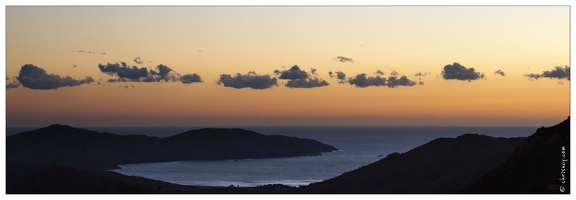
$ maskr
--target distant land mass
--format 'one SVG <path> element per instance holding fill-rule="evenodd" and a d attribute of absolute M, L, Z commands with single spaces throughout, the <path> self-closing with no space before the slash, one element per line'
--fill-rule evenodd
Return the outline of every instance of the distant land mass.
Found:
<path fill-rule="evenodd" d="M 484 194 L 507 193 L 569 193 L 570 184 L 569 161 L 562 161 L 569 158 L 569 142 L 570 122 L 569 118 L 558 125 L 546 128 L 542 127 L 529 137 L 511 138 L 498 138 L 474 134 L 465 134 L 455 138 L 439 138 L 404 153 L 393 153 L 380 160 L 368 165 L 327 180 L 306 186 L 292 187 L 278 184 L 253 187 L 184 186 L 140 177 L 128 176 L 108 171 L 101 171 L 114 166 L 114 159 L 102 159 L 97 156 L 90 156 L 91 160 L 84 161 L 91 164 L 101 162 L 100 169 L 86 169 L 79 166 L 66 165 L 66 163 L 78 163 L 68 160 L 87 153 L 78 153 L 87 142 L 79 139 L 95 139 L 91 137 L 68 138 L 70 134 L 79 130 L 88 135 L 101 133 L 57 125 L 34 131 L 22 133 L 23 138 L 33 137 L 35 143 L 45 143 L 42 150 L 53 152 L 40 154 L 48 157 L 40 161 L 60 164 L 54 165 L 33 165 L 14 158 L 15 144 L 32 148 L 33 144 L 25 145 L 22 139 L 7 139 L 7 193 L 36 193 L 45 194 L 58 193 L 62 194 L 75 193 L 87 194 L 110 193 L 130 193 L 134 194 L 155 193 L 216 194 L 220 193 L 235 194 L 253 193 L 292 194 L 334 194 L 338 193 L 355 194 L 410 194 L 461 193 Z M 218 132 L 222 129 L 202 129 L 162 139 L 144 136 L 127 136 L 134 146 L 143 145 L 147 141 L 163 140 L 168 142 L 187 141 L 193 138 L 211 138 L 209 131 Z M 238 129 L 226 129 L 225 134 L 213 138 L 232 137 L 225 144 L 229 145 L 239 139 L 232 133 L 236 131 L 248 133 L 250 140 L 264 140 L 254 132 Z M 336 148 L 311 140 L 304 140 L 313 155 L 323 151 L 330 151 Z M 103 146 L 116 150 L 109 153 L 121 150 L 117 143 L 102 139 L 96 142 L 99 146 Z M 54 143 L 54 136 L 67 138 L 64 143 L 76 142 L 80 144 L 61 147 L 58 143 Z M 57 149 L 77 152 L 68 154 L 63 158 L 58 157 L 53 148 Z M 227 158 L 240 155 L 219 152 L 217 158 Z M 28 152 L 20 155 L 29 155 L 28 159 L 37 158 Z M 172 148 L 183 148 L 187 143 L 176 145 Z M 272 155 L 289 155 L 277 152 Z M 250 155 L 258 158 L 264 154 Z M 87 155 L 103 155 L 95 152 Z M 38 135 L 47 136 L 40 139 Z M 118 154 L 129 154 L 123 151 Z M 567 170 L 561 173 L 564 166 Z M 120 137 L 111 133 L 112 137 Z M 237 144 L 238 149 L 243 145 Z"/>
<path fill-rule="evenodd" d="M 241 129 L 231 129 L 213 128 L 193 130 L 165 138 L 160 138 L 141 135 L 127 135 L 123 136 L 110 133 L 103 133 L 76 128 L 64 125 L 52 125 L 47 127 L 10 136 L 6 140 L 6 161 L 12 165 L 7 167 L 8 180 L 13 176 L 17 178 L 22 169 L 33 168 L 55 164 L 89 170 L 102 170 L 117 169 L 117 165 L 141 163 L 192 160 L 249 159 L 306 156 L 317 156 L 324 152 L 329 152 L 337 150 L 337 148 L 314 140 L 276 135 L 263 135 L 252 131 Z"/>

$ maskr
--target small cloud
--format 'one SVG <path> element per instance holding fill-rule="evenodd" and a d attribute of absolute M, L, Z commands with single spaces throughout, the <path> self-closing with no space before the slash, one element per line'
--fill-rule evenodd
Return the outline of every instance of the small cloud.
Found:
<path fill-rule="evenodd" d="M 340 62 L 347 62 L 354 63 L 353 59 L 352 58 L 348 58 L 343 56 L 338 56 L 335 58 L 334 59 Z"/>
<path fill-rule="evenodd" d="M 15 78 L 12 83 L 10 83 L 6 85 L 6 89 L 12 89 L 17 88 L 21 85 L 20 82 L 19 82 L 17 77 L 13 77 Z M 10 80 L 10 78 L 8 77 L 6 77 L 6 80 Z"/>
<path fill-rule="evenodd" d="M 415 74 L 414 75 L 414 76 L 418 76 L 422 77 L 430 75 L 432 73 L 428 72 L 422 73 L 423 72 L 419 72 Z"/>
<path fill-rule="evenodd" d="M 283 71 L 275 70 L 274 72 L 276 75 L 280 74 L 279 79 L 297 79 L 308 78 L 308 73 L 303 70 L 299 70 L 301 69 L 296 65 L 295 65 L 288 70 Z"/>
<path fill-rule="evenodd" d="M 290 79 L 285 85 L 286 87 L 293 88 L 308 88 L 321 87 L 329 85 L 327 81 L 317 78 L 317 69 L 311 68 L 310 74 L 301 69 L 296 65 L 295 65 L 288 70 L 283 71 L 275 70 L 273 74 L 280 75 L 279 79 Z"/>
<path fill-rule="evenodd" d="M 322 80 L 318 78 L 307 78 L 309 79 L 303 78 L 305 79 L 297 79 L 289 80 L 285 85 L 286 87 L 293 88 L 310 88 L 327 86 L 330 84 L 324 80 Z"/>
<path fill-rule="evenodd" d="M 106 65 L 100 64 L 98 66 L 101 72 L 106 73 L 110 75 L 115 75 L 121 78 L 125 78 L 134 80 L 135 81 L 139 81 L 139 79 L 144 78 L 149 76 L 149 74 L 147 68 L 139 68 L 135 66 L 129 68 L 125 62 L 121 62 L 121 65 L 117 63 L 107 63 Z"/>
<path fill-rule="evenodd" d="M 529 77 L 531 79 L 536 79 L 536 80 L 542 76 L 540 74 L 536 74 L 532 73 L 530 74 L 526 74 L 523 76 Z"/>
<path fill-rule="evenodd" d="M 83 84 L 88 84 L 95 81 L 91 77 L 87 77 L 84 79 L 74 79 L 68 76 L 64 77 L 60 77 L 59 75 L 47 74 L 45 70 L 34 65 L 30 64 L 25 64 L 27 65 L 22 66 L 18 76 L 18 80 L 22 85 L 24 87 L 31 89 L 41 89 L 45 90 L 50 89 L 56 89 L 62 87 L 68 87 L 77 86 Z"/>
<path fill-rule="evenodd" d="M 378 71 L 374 72 L 375 75 L 384 75 L 385 73 L 380 70 L 376 70 Z"/>
<path fill-rule="evenodd" d="M 105 82 L 113 83 L 118 82 L 174 82 L 179 81 L 185 84 L 187 84 L 199 82 L 203 82 L 201 78 L 197 73 L 181 75 L 170 68 L 162 64 L 157 65 L 156 69 L 140 68 L 136 66 L 129 67 L 125 62 L 121 62 L 120 64 L 116 63 L 99 64 L 99 68 L 101 72 L 114 76 L 120 77 L 116 79 L 109 79 Z"/>
<path fill-rule="evenodd" d="M 400 86 L 413 86 L 417 84 L 416 82 L 409 79 L 405 76 L 400 76 L 402 77 L 398 78 L 395 76 L 391 76 L 387 79 L 383 77 L 378 76 L 374 77 L 369 77 L 365 74 L 359 74 L 355 77 L 351 78 L 350 77 L 348 81 L 351 85 L 355 85 L 357 87 L 362 88 L 370 86 L 386 86 L 390 88 L 394 88 Z M 419 84 L 421 85 L 424 83 L 420 81 L 419 80 Z"/>
<path fill-rule="evenodd" d="M 73 51 L 71 52 L 78 53 L 93 54 L 99 54 L 104 55 L 107 53 L 103 53 L 91 51 L 79 50 L 75 50 L 77 51 Z"/>
<path fill-rule="evenodd" d="M 124 78 L 120 78 L 116 79 L 109 79 L 105 82 L 113 83 L 120 82 L 128 82 L 128 79 Z"/>
<path fill-rule="evenodd" d="M 339 84 L 347 83 L 346 82 L 346 74 L 341 71 L 336 72 L 334 73 L 330 71 L 329 74 L 330 78 L 335 77 L 336 77 Z M 335 76 L 332 74 L 336 74 L 336 76 Z"/>
<path fill-rule="evenodd" d="M 19 87 L 21 85 L 18 83 L 11 83 L 6 85 L 6 89 L 14 89 Z"/>
<path fill-rule="evenodd" d="M 106 65 L 100 64 L 98 66 L 101 72 L 106 73 L 113 76 L 118 76 L 122 81 L 117 82 L 123 82 L 127 79 L 132 82 L 158 82 L 162 81 L 167 82 L 171 82 L 178 81 L 180 75 L 167 66 L 160 64 L 156 67 L 156 70 L 148 70 L 146 67 L 140 68 L 136 66 L 129 67 L 125 62 L 121 62 L 120 64 L 116 63 L 107 63 Z M 112 82 L 109 79 L 108 82 Z"/>
<path fill-rule="evenodd" d="M 562 79 L 567 78 L 565 79 L 570 80 L 570 67 L 568 66 L 560 67 L 562 66 L 556 66 L 555 68 L 549 71 L 545 71 L 540 74 L 533 74 L 535 73 L 527 74 L 523 75 L 532 79 L 537 79 L 542 77 L 547 78 L 553 78 Z"/>
<path fill-rule="evenodd" d="M 399 73 L 398 72 L 394 70 L 389 67 L 386 67 L 390 70 L 391 70 L 390 76 L 395 77 L 399 75 Z"/>
<path fill-rule="evenodd" d="M 195 73 L 191 74 L 186 74 L 181 77 L 180 80 L 183 84 L 187 84 L 203 82 L 203 81 L 199 75 Z"/>
<path fill-rule="evenodd" d="M 507 75 L 502 71 L 500 69 L 496 71 L 495 70 L 494 74 L 498 74 L 502 76 L 503 76 Z"/>
<path fill-rule="evenodd" d="M 416 85 L 416 82 L 409 80 L 406 76 L 402 76 L 398 79 L 397 77 L 393 76 L 392 76 L 388 78 L 387 82 L 387 86 L 391 88 L 397 87 L 400 86 L 412 86 Z"/>
<path fill-rule="evenodd" d="M 448 80 L 454 79 L 459 80 L 465 81 L 466 80 L 470 82 L 473 80 L 478 80 L 476 79 L 484 78 L 484 73 L 476 72 L 474 68 L 467 68 L 463 66 L 458 63 L 454 62 L 453 65 L 447 64 L 443 69 L 442 73 L 443 79 Z"/>
<path fill-rule="evenodd" d="M 145 61 L 142 61 L 140 57 L 135 57 L 134 60 L 134 62 L 138 64 L 141 64 Z"/>
<path fill-rule="evenodd" d="M 351 85 L 355 85 L 357 87 L 362 88 L 370 86 L 382 86 L 386 85 L 386 79 L 379 76 L 375 77 L 368 77 L 366 74 L 362 73 L 363 74 L 359 74 L 352 78 L 349 78 L 348 81 Z"/>
<path fill-rule="evenodd" d="M 160 80 L 167 81 L 177 81 L 177 79 L 176 75 L 180 75 L 178 74 L 169 74 L 174 70 L 164 65 L 160 64 L 157 66 L 158 72 L 154 71 L 155 70 L 150 70 L 150 73 L 153 80 L 158 81 L 162 81 Z"/>
<path fill-rule="evenodd" d="M 278 86 L 276 78 L 269 75 L 268 74 L 264 75 L 259 75 L 254 72 L 255 71 L 251 71 L 246 74 L 242 75 L 243 74 L 238 73 L 234 76 L 227 74 L 222 74 L 218 80 L 217 84 L 238 89 L 244 88 L 248 87 L 254 89 L 266 89 L 270 88 L 274 86 Z"/>
<path fill-rule="evenodd" d="M 316 74 L 317 69 L 311 68 L 311 72 L 310 72 L 313 76 L 317 76 L 317 72 Z"/>

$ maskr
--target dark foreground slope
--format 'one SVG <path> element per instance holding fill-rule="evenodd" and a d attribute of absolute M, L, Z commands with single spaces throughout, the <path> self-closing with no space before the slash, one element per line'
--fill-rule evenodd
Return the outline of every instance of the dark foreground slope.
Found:
<path fill-rule="evenodd" d="M 37 171 L 54 164 L 88 170 L 104 170 L 117 168 L 117 165 L 150 162 L 159 162 L 185 160 L 240 159 L 304 156 L 314 156 L 326 152 L 337 150 L 333 147 L 313 140 L 282 136 L 261 135 L 252 131 L 240 129 L 204 129 L 190 131 L 166 138 L 161 138 L 138 135 L 130 135 L 124 136 L 107 133 L 103 133 L 61 125 L 53 125 L 47 127 L 7 137 L 6 142 L 7 183 L 13 183 Z"/>
<path fill-rule="evenodd" d="M 298 193 L 456 193 L 504 161 L 525 138 L 497 138 L 474 134 L 467 134 L 454 138 L 439 138 L 402 154 L 394 153 L 376 162 L 325 181 L 311 184 L 297 189 Z"/>
<path fill-rule="evenodd" d="M 540 128 L 516 149 L 513 155 L 495 169 L 483 176 L 477 181 L 462 191 L 464 193 L 550 193 L 570 193 L 570 163 L 569 159 L 570 147 L 570 117 L 559 124 L 548 128 Z"/>
<path fill-rule="evenodd" d="M 255 193 L 285 193 L 295 188 L 281 185 L 271 185 L 255 187 L 220 187 L 188 186 L 175 184 L 133 176 L 128 176 L 113 172 L 105 171 L 97 171 L 83 170 L 60 165 L 53 165 L 39 170 L 29 177 L 24 179 L 18 183 L 7 185 L 6 192 L 9 194 L 147 194 L 151 193 L 164 194 L 217 194 L 230 193 L 234 194 Z"/>

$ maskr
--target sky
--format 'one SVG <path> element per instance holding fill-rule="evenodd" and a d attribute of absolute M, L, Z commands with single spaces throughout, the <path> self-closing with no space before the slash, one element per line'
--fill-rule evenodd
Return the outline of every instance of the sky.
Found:
<path fill-rule="evenodd" d="M 570 116 L 570 6 L 161 6 L 90 6 L 60 7 L 6 6 L 6 97 L 6 127 L 46 126 L 54 123 L 79 126 L 552 126 Z"/>

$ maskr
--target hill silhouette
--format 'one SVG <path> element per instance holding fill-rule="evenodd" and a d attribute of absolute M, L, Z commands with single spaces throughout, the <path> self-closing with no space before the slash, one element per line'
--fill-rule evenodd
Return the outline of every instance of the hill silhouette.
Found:
<path fill-rule="evenodd" d="M 160 162 L 186 160 L 243 159 L 307 156 L 315 156 L 325 152 L 336 151 L 335 147 L 314 140 L 283 136 L 263 135 L 252 131 L 241 129 L 204 129 L 188 131 L 180 134 L 165 138 L 160 138 L 141 135 L 127 135 L 123 136 L 110 133 L 103 133 L 76 128 L 64 125 L 52 125 L 47 127 L 10 136 L 6 140 L 7 181 L 11 183 L 44 168 L 54 164 L 88 170 L 101 170 L 116 169 L 117 165 L 152 162 Z"/>
<path fill-rule="evenodd" d="M 464 193 L 481 193 L 485 194 L 498 193 L 561 193 L 569 194 L 570 192 L 570 131 L 570 117 L 562 122 L 554 126 L 546 128 L 540 128 L 532 135 L 527 138 L 525 142 L 518 146 L 511 157 L 468 187 L 461 192 Z"/>
<path fill-rule="evenodd" d="M 325 181 L 298 188 L 296 193 L 372 193 L 376 194 L 385 193 L 456 193 L 505 160 L 525 138 L 497 138 L 474 134 L 466 134 L 455 138 L 439 138 L 420 146 L 405 153 L 393 153 L 376 162 Z"/>

